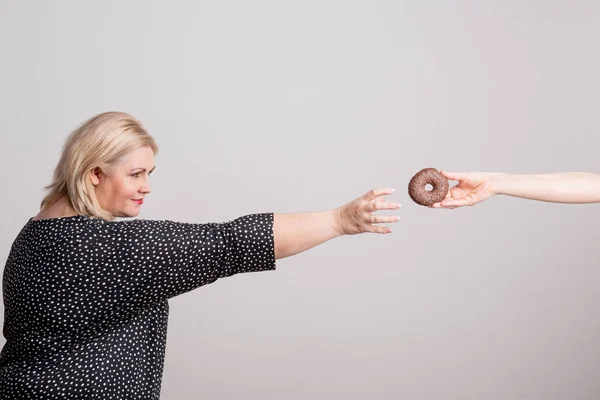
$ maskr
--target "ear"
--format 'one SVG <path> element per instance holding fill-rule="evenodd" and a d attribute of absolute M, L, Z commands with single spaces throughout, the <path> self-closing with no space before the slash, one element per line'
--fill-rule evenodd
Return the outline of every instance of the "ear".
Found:
<path fill-rule="evenodd" d="M 96 186 L 98 185 L 100 181 L 100 177 L 102 173 L 101 169 L 97 167 L 90 171 L 90 175 L 91 181 L 94 186 Z"/>

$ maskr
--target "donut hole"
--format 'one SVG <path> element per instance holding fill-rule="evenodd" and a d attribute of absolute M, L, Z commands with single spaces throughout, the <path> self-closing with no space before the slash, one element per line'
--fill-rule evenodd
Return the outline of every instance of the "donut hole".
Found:
<path fill-rule="evenodd" d="M 427 191 L 431 191 L 433 190 L 433 186 L 430 184 L 426 184 L 425 189 Z"/>

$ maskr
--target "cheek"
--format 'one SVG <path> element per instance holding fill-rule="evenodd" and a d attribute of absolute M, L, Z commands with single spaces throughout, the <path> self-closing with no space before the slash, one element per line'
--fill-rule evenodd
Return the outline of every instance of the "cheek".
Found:
<path fill-rule="evenodd" d="M 135 197 L 136 190 L 136 186 L 133 179 L 128 179 L 126 178 L 117 182 L 112 185 L 112 189 L 114 196 L 115 200 L 120 201 L 128 200 Z"/>
<path fill-rule="evenodd" d="M 126 181 L 124 185 L 122 187 L 121 193 L 124 198 L 128 200 L 135 198 L 138 191 L 138 186 L 137 182 L 133 179 L 129 179 L 131 180 Z"/>

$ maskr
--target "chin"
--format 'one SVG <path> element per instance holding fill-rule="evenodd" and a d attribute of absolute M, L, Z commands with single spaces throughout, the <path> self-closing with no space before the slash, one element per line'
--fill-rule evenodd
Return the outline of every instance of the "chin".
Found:
<path fill-rule="evenodd" d="M 122 211 L 118 213 L 113 213 L 114 216 L 120 218 L 130 218 L 139 216 L 140 210 L 135 210 L 133 211 Z"/>

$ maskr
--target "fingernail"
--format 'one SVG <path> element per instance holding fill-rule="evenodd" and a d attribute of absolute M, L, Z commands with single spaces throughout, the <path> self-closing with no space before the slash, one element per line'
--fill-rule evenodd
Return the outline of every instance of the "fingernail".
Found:
<path fill-rule="evenodd" d="M 395 192 L 396 189 L 392 188 L 391 191 L 391 192 Z"/>

